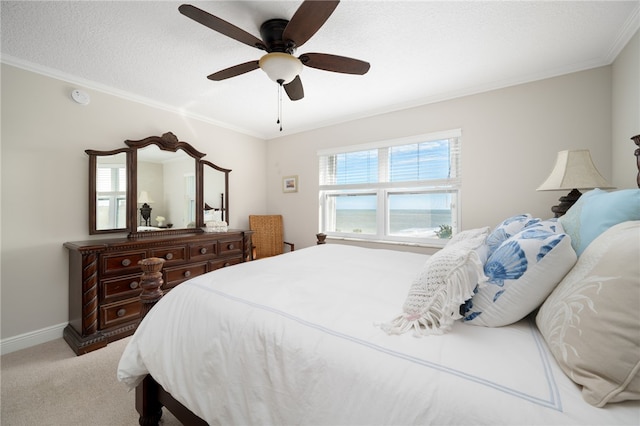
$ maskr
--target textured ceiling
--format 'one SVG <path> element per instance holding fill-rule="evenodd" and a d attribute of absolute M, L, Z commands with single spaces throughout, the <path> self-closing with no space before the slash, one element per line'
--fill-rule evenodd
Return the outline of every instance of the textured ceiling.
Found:
<path fill-rule="evenodd" d="M 361 117 L 610 64 L 640 25 L 640 0 L 626 1 L 342 1 L 326 23 L 296 54 L 318 51 L 370 61 L 372 69 L 364 76 L 338 74 L 305 67 L 301 74 L 306 98 L 293 102 L 283 96 L 283 133 L 277 127 L 277 87 L 260 69 L 220 82 L 209 81 L 205 76 L 236 64 L 259 59 L 262 52 L 217 33 L 178 13 L 179 1 L 113 1 L 46 1 L 1 1 L 1 61 L 67 80 L 90 91 L 100 90 L 174 110 L 266 139 Z M 259 37 L 258 28 L 263 21 L 273 18 L 290 19 L 302 1 L 210 1 L 190 3 Z"/>

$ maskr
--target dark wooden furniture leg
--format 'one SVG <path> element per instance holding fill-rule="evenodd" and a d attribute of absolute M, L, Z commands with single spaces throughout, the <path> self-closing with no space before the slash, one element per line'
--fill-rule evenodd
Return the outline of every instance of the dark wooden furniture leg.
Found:
<path fill-rule="evenodd" d="M 136 409 L 139 414 L 139 425 L 144 426 L 158 426 L 162 414 L 162 406 L 160 402 L 158 394 L 159 390 L 159 386 L 151 376 L 147 375 L 142 382 L 136 388 Z"/>
<path fill-rule="evenodd" d="M 147 375 L 144 379 L 136 388 L 136 409 L 139 414 L 139 425 L 144 426 L 157 426 L 162 416 L 162 408 L 166 407 L 172 414 L 186 426 L 207 426 L 206 422 L 201 419 L 175 399 L 153 379 L 152 375 Z M 164 260 L 160 258 L 147 258 L 140 261 L 139 264 L 143 271 L 141 278 L 141 285 L 142 291 L 140 299 L 142 303 L 141 320 L 163 296 L 161 288 L 163 281 L 161 272 Z"/>
<path fill-rule="evenodd" d="M 140 298 L 142 303 L 141 316 L 141 321 L 162 296 L 163 294 L 161 287 L 163 283 L 161 270 L 164 263 L 164 259 L 152 257 L 144 259 L 138 263 L 143 271 L 141 278 L 141 285 L 142 291 Z M 139 414 L 139 424 L 142 426 L 154 426 L 158 425 L 162 414 L 162 406 L 159 399 L 159 386 L 152 377 L 148 375 L 136 388 L 136 409 Z"/>

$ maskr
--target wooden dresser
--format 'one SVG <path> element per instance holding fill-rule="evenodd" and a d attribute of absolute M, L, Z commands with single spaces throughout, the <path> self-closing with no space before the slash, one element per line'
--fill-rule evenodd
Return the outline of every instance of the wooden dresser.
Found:
<path fill-rule="evenodd" d="M 251 244 L 251 231 L 231 230 L 227 232 L 189 234 L 132 239 L 125 238 L 70 242 L 63 244 L 69 251 L 69 323 L 64 330 L 63 337 L 78 356 L 103 347 L 110 342 L 133 334 L 139 322 L 141 307 L 139 296 L 141 292 L 140 283 L 141 270 L 137 262 L 145 258 L 156 257 L 164 259 L 162 289 L 167 291 L 188 279 L 216 269 L 244 262 L 249 257 Z"/>

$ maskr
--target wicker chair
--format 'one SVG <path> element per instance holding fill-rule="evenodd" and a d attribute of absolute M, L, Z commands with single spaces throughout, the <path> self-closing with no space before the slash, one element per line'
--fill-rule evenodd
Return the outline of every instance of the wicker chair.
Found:
<path fill-rule="evenodd" d="M 290 251 L 294 251 L 294 244 L 283 240 L 283 219 L 281 215 L 249 215 L 249 221 L 250 229 L 255 232 L 252 235 L 252 258 L 256 259 L 268 257 L 284 253 L 285 245 L 290 246 Z"/>

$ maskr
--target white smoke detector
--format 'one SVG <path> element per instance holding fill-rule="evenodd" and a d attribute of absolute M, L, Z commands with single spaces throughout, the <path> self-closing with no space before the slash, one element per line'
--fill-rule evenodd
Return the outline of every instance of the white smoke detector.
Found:
<path fill-rule="evenodd" d="M 90 102 L 90 98 L 89 94 L 83 91 L 76 89 L 75 89 L 71 92 L 71 96 L 73 100 L 79 104 L 84 105 L 88 105 Z"/>

